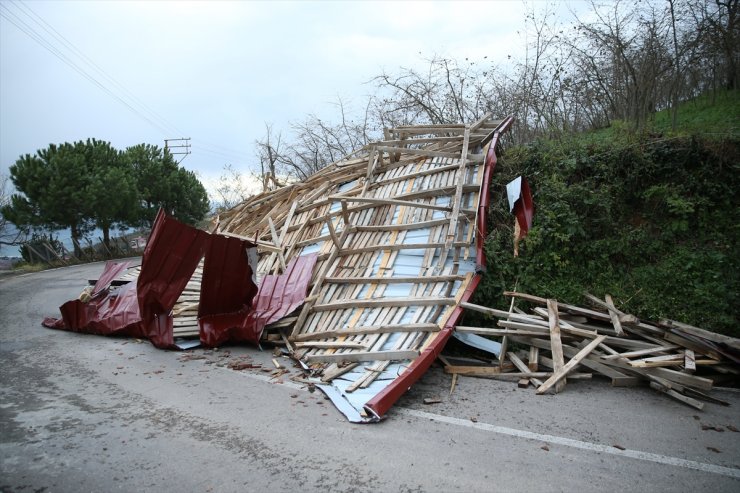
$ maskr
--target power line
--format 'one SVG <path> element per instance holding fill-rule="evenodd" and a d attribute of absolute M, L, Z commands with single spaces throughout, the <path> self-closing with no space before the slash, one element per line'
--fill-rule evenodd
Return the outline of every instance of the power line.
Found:
<path fill-rule="evenodd" d="M 74 53 L 85 63 L 99 74 L 131 100 L 137 104 L 141 109 L 147 112 L 162 125 L 170 129 L 170 133 L 183 134 L 177 127 L 138 98 L 124 86 L 111 76 L 90 58 L 81 51 L 70 41 L 32 9 L 22 1 L 18 1 L 17 5 L 27 11 L 26 16 L 30 18 L 45 31 Z"/>
<path fill-rule="evenodd" d="M 46 32 L 52 39 L 47 38 L 38 30 L 26 22 L 16 13 L 10 10 L 7 3 L 0 4 L 5 9 L 0 11 L 0 15 L 33 40 L 82 76 L 90 82 L 97 86 L 107 94 L 125 106 L 132 112 L 165 134 L 185 134 L 179 128 L 143 102 L 124 86 L 104 70 L 36 12 L 23 2 L 19 1 L 10 3 L 21 13 Z M 205 153 L 232 160 L 237 159 L 241 160 L 245 158 L 245 153 L 197 138 L 195 140 Z M 92 69 L 100 75 L 107 83 L 102 82 L 82 66 L 63 53 L 59 48 L 65 49 L 80 60 L 82 64 Z M 116 94 L 108 85 L 114 86 L 120 94 Z"/>
<path fill-rule="evenodd" d="M 71 68 L 112 97 L 128 108 L 138 116 L 162 131 L 166 134 L 167 130 L 137 110 L 80 67 L 67 56 L 57 49 L 35 30 L 14 13 L 8 9 L 5 4 L 0 3 L 0 15 L 13 25 Z M 7 15 L 13 16 L 13 20 Z"/>

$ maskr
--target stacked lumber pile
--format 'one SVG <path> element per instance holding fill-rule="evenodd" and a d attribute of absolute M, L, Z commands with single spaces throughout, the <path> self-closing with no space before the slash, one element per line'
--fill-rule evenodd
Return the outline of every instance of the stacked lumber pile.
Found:
<path fill-rule="evenodd" d="M 736 384 L 740 373 L 740 340 L 670 320 L 662 320 L 657 323 L 647 323 L 619 310 L 608 294 L 603 300 L 586 293 L 592 308 L 581 307 L 518 292 L 506 292 L 512 299 L 511 310 L 503 311 L 463 302 L 464 309 L 485 313 L 498 319 L 496 328 L 457 326 L 456 331 L 501 338 L 501 348 L 497 364 L 490 366 L 466 366 L 446 364 L 445 371 L 450 374 L 514 380 L 522 387 L 535 386 L 538 394 L 562 391 L 568 380 L 590 378 L 594 374 L 609 378 L 614 386 L 630 386 L 645 384 L 681 402 L 698 409 L 705 407 L 703 401 L 726 404 L 708 393 L 716 383 Z M 531 313 L 525 313 L 513 306 L 516 299 L 525 301 L 535 306 Z M 513 351 L 512 345 L 522 349 Z"/>

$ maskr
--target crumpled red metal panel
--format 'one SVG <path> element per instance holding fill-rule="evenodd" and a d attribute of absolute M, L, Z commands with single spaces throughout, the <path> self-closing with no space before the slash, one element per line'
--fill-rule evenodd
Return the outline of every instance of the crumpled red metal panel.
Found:
<path fill-rule="evenodd" d="M 258 289 L 252 280 L 252 271 L 247 254 L 247 249 L 255 246 L 251 242 L 221 235 L 212 235 L 181 223 L 160 211 L 156 219 L 143 256 L 141 272 L 136 284 L 130 283 L 112 293 L 107 290 L 111 282 L 125 267 L 109 262 L 94 289 L 101 293 L 87 304 L 77 299 L 70 301 L 61 306 L 62 320 L 47 318 L 43 322 L 46 327 L 104 335 L 119 334 L 147 338 L 158 348 L 174 348 L 172 309 L 191 277 L 201 258 L 205 255 L 199 312 L 200 337 L 203 345 L 216 346 L 228 342 L 258 342 L 265 326 L 296 310 L 304 301 L 318 255 L 293 258 L 282 275 L 266 275 Z"/>
<path fill-rule="evenodd" d="M 119 262 L 111 261 L 107 261 L 105 265 L 104 270 L 94 286 L 92 292 L 92 297 L 96 296 L 103 291 L 109 288 L 113 280 L 115 279 L 131 265 L 130 261 Z"/>
<path fill-rule="evenodd" d="M 530 188 L 526 178 L 522 177 L 521 186 L 521 193 L 519 198 L 515 204 L 513 212 L 515 215 L 520 228 L 520 232 L 519 237 L 522 238 L 526 236 L 532 225 L 534 210 L 534 206 Z"/>
<path fill-rule="evenodd" d="M 150 316 L 169 313 L 184 289 L 204 254 L 210 239 L 208 233 L 184 224 L 167 215 L 160 209 L 150 235 L 143 255 L 141 272 L 137 280 L 138 294 L 144 320 L 149 320 Z"/>
<path fill-rule="evenodd" d="M 88 304 L 76 299 L 61 305 L 62 321 L 46 318 L 43 323 L 48 327 L 104 335 L 127 335 L 146 338 L 159 348 L 174 348 L 171 310 L 193 273 L 209 241 L 209 234 L 181 223 L 170 217 L 160 210 L 155 221 L 142 261 L 142 269 L 136 284 L 130 283 L 113 292 L 108 291 L 109 283 L 123 270 L 119 265 L 109 262 L 94 289 L 100 292 Z"/>
<path fill-rule="evenodd" d="M 253 243 L 237 238 L 216 235 L 212 236 L 205 253 L 204 267 L 198 312 L 201 342 L 208 346 L 218 346 L 227 341 L 235 342 L 244 340 L 257 343 L 253 340 L 244 326 L 244 322 L 252 308 L 252 301 L 259 290 L 252 280 L 253 271 L 248 260 L 247 249 L 253 247 Z"/>
<path fill-rule="evenodd" d="M 313 269 L 318 258 L 317 254 L 293 258 L 288 264 L 284 273 L 279 275 L 268 275 L 263 278 L 250 308 L 246 307 L 241 310 L 229 313 L 201 313 L 199 308 L 199 322 L 202 342 L 206 345 L 217 346 L 227 342 L 243 342 L 258 343 L 265 326 L 276 321 L 294 311 L 303 303 L 312 277 Z M 207 283 L 204 271 L 201 299 L 203 303 L 203 293 L 212 289 Z"/>
<path fill-rule="evenodd" d="M 62 319 L 47 318 L 42 322 L 45 327 L 102 335 L 128 335 L 138 337 L 143 337 L 140 324 L 140 317 L 136 287 L 133 283 L 124 285 L 113 293 L 108 291 L 110 284 L 131 262 L 125 262 L 121 263 L 107 262 L 104 269 L 93 290 L 94 296 L 89 302 L 85 303 L 77 299 L 66 302 L 60 308 Z"/>
<path fill-rule="evenodd" d="M 259 338 L 265 326 L 277 321 L 295 310 L 304 303 L 307 292 L 312 276 L 314 267 L 318 259 L 318 253 L 299 257 L 294 257 L 288 264 L 284 273 L 280 275 L 268 275 L 263 278 L 260 284 L 259 291 L 255 299 L 253 317 L 255 321 L 253 330 L 255 335 Z"/>

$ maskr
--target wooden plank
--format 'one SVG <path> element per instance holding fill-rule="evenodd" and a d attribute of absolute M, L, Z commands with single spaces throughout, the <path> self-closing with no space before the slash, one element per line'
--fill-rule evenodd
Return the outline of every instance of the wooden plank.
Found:
<path fill-rule="evenodd" d="M 321 378 L 322 382 L 328 382 L 352 370 L 359 365 L 357 363 L 351 363 L 344 366 L 333 365 L 325 370 L 324 371 Z"/>
<path fill-rule="evenodd" d="M 355 229 L 358 231 L 385 232 L 390 231 L 411 230 L 429 228 L 443 224 L 446 224 L 450 221 L 446 218 L 438 219 L 419 222 L 405 223 L 390 223 L 375 225 L 357 225 Z M 460 214 L 461 219 L 467 216 Z"/>
<path fill-rule="evenodd" d="M 703 410 L 704 404 L 692 398 L 686 396 L 670 388 L 666 388 L 658 383 L 650 381 L 650 386 L 654 389 L 664 393 L 675 399 L 699 410 Z"/>
<path fill-rule="evenodd" d="M 337 196 L 332 196 L 331 199 L 336 200 L 344 200 L 348 202 L 356 202 L 370 204 L 390 205 L 394 205 L 427 209 L 447 211 L 451 211 L 452 207 L 442 206 L 421 202 L 417 202 L 404 200 L 388 199 L 381 198 L 361 197 Z"/>
<path fill-rule="evenodd" d="M 667 331 L 664 336 L 665 340 L 680 345 L 685 348 L 693 350 L 697 354 L 703 354 L 719 361 L 723 359 L 719 353 L 702 344 L 692 341 L 672 332 Z"/>
<path fill-rule="evenodd" d="M 560 333 L 560 325 L 558 317 L 558 304 L 556 300 L 552 299 L 546 300 L 549 317 L 549 326 L 552 357 L 554 364 L 554 370 L 556 374 L 560 373 L 565 364 Z M 555 382 L 555 392 L 558 393 L 562 391 L 565 385 L 565 381 L 559 380 Z"/>
<path fill-rule="evenodd" d="M 623 336 L 624 334 L 617 309 L 615 307 L 611 296 L 607 294 L 605 298 L 608 309 L 612 324 L 616 332 L 617 336 Z"/>
<path fill-rule="evenodd" d="M 326 224 L 332 241 L 334 244 L 336 249 L 341 251 L 342 247 L 336 234 L 331 218 L 327 218 Z"/>
<path fill-rule="evenodd" d="M 659 367 L 646 369 L 634 368 L 625 361 L 615 360 L 602 360 L 598 358 L 604 364 L 614 368 L 624 369 L 647 377 L 651 376 L 660 378 L 664 380 L 695 388 L 702 391 L 710 391 L 714 382 L 710 379 L 696 376 L 677 371 Z M 596 359 L 594 355 L 590 355 L 587 360 L 582 361 L 584 365 L 593 358 Z"/>
<path fill-rule="evenodd" d="M 587 317 L 608 322 L 612 322 L 608 314 L 576 306 L 558 302 L 557 305 L 558 310 L 562 310 L 587 316 Z M 515 297 L 543 305 L 547 305 L 547 299 L 532 295 L 516 292 L 506 291 L 503 295 Z"/>
<path fill-rule="evenodd" d="M 619 371 L 608 365 L 599 362 L 597 358 L 591 359 L 592 355 L 590 357 L 582 361 L 581 364 L 611 379 L 614 386 L 614 379 L 629 377 L 629 375 Z M 536 345 L 540 349 L 551 350 L 550 342 L 544 339 L 534 338 L 527 338 L 511 336 L 512 340 L 519 343 L 529 345 Z M 564 354 L 570 356 L 577 354 L 577 350 L 568 346 L 563 346 Z M 540 360 L 544 359 L 541 355 Z"/>
<path fill-rule="evenodd" d="M 660 325 L 669 328 L 676 328 L 686 333 L 718 343 L 724 343 L 736 349 L 740 350 L 740 339 L 712 332 L 687 324 L 667 319 L 660 320 Z"/>
<path fill-rule="evenodd" d="M 397 360 L 412 360 L 419 356 L 419 351 L 409 350 L 401 350 L 399 351 L 384 351 L 362 352 L 353 352 L 326 354 L 312 354 L 305 357 L 308 362 L 340 362 L 344 361 L 349 362 L 374 361 Z"/>
<path fill-rule="evenodd" d="M 457 231 L 458 218 L 461 206 L 463 192 L 467 176 L 466 167 L 466 162 L 469 144 L 470 130 L 466 125 L 463 140 L 463 144 L 460 159 L 460 165 L 457 171 L 457 182 L 455 192 L 451 199 L 451 202 L 453 207 L 444 247 L 441 251 L 436 271 L 441 271 L 444 267 L 450 248 L 452 248 Z M 475 189 L 480 189 L 477 185 Z"/>
<path fill-rule="evenodd" d="M 487 328 L 464 326 L 456 326 L 456 332 L 479 334 L 479 335 L 500 336 L 514 335 L 523 336 L 532 336 L 539 337 L 544 335 L 548 332 L 539 330 L 535 331 L 513 329 L 505 329 Z"/>
<path fill-rule="evenodd" d="M 530 371 L 538 371 L 539 352 L 539 348 L 535 346 L 530 346 L 529 351 L 528 363 L 528 367 Z"/>
<path fill-rule="evenodd" d="M 509 312 L 505 311 L 482 306 L 467 302 L 461 302 L 460 305 L 462 308 L 490 315 L 499 318 L 508 318 L 510 314 Z"/>
<path fill-rule="evenodd" d="M 582 349 L 566 364 L 559 369 L 555 369 L 555 373 L 537 389 L 537 393 L 541 394 L 545 392 L 562 380 L 572 370 L 592 351 L 607 337 L 602 335 L 592 341 Z"/>
<path fill-rule="evenodd" d="M 292 335 L 299 333 L 315 302 L 317 300 L 323 284 L 323 280 L 332 266 L 338 254 L 338 250 L 334 249 L 330 255 L 329 259 L 322 265 L 319 272 L 315 276 L 313 280 L 314 283 L 312 289 L 302 307 L 295 325 L 292 332 Z M 344 241 L 349 233 L 348 228 L 345 228 L 340 237 L 340 245 Z"/>
<path fill-rule="evenodd" d="M 393 306 L 423 306 L 446 305 L 455 305 L 455 298 L 433 297 L 420 297 L 416 298 L 398 297 L 385 297 L 387 298 L 365 299 L 344 299 L 324 304 L 320 304 L 312 306 L 312 311 L 316 312 L 330 310 L 339 310 L 349 308 L 367 308 Z"/>
<path fill-rule="evenodd" d="M 415 284 L 416 283 L 431 283 L 461 281 L 466 277 L 462 275 L 441 275 L 439 276 L 424 276 L 402 277 L 380 277 L 376 276 L 370 277 L 326 277 L 324 283 L 347 284 L 368 284 L 373 283 L 384 284 L 407 283 Z"/>
<path fill-rule="evenodd" d="M 445 366 L 444 372 L 450 374 L 457 374 L 465 376 L 483 376 L 499 374 L 502 372 L 501 367 L 495 366 Z"/>
<path fill-rule="evenodd" d="M 310 348 L 333 349 L 367 349 L 366 345 L 362 343 L 349 341 L 332 342 L 320 341 L 314 341 L 310 342 L 295 342 L 294 345 L 299 348 Z"/>
<path fill-rule="evenodd" d="M 290 337 L 290 341 L 305 341 L 343 337 L 371 335 L 387 333 L 410 332 L 437 332 L 441 330 L 437 324 L 431 323 L 417 323 L 415 324 L 395 324 L 368 326 L 360 326 L 352 328 L 304 333 Z"/>
<path fill-rule="evenodd" d="M 534 385 L 539 386 L 543 385 L 543 382 L 537 378 L 535 374 L 529 368 L 515 353 L 511 352 L 507 352 L 506 355 L 509 359 L 515 366 L 518 369 L 523 373 L 530 373 L 529 377 Z M 550 374 L 546 373 L 542 377 L 549 375 Z"/>
<path fill-rule="evenodd" d="M 685 371 L 693 373 L 696 369 L 695 355 L 693 351 L 689 349 L 687 349 L 684 356 L 685 357 L 684 364 Z"/>
<path fill-rule="evenodd" d="M 667 345 L 665 346 L 661 346 L 639 350 L 632 351 L 610 355 L 604 356 L 601 358 L 606 360 L 615 359 L 626 358 L 630 358 L 665 352 L 667 351 L 674 350 L 680 347 L 676 345 Z"/>
<path fill-rule="evenodd" d="M 343 256 L 354 255 L 381 250 L 389 251 L 412 250 L 422 250 L 444 248 L 446 244 L 442 243 L 411 243 L 407 244 L 403 243 L 384 243 L 380 244 L 375 244 L 367 245 L 363 247 L 343 249 L 340 253 Z M 461 247 L 470 246 L 465 242 L 458 242 L 453 244 L 454 247 Z"/>
<path fill-rule="evenodd" d="M 410 154 L 422 156 L 436 157 L 459 158 L 461 154 L 458 152 L 453 152 L 437 151 L 425 148 L 419 149 L 402 147 L 384 146 L 376 146 L 376 150 L 384 152 L 393 153 Z"/>

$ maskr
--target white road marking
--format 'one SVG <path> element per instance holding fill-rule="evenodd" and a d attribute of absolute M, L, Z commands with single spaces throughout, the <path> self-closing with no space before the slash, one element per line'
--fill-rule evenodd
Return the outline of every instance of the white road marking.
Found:
<path fill-rule="evenodd" d="M 623 457 L 697 470 L 740 479 L 740 469 L 721 466 L 641 451 L 628 449 L 622 450 L 615 447 L 550 435 L 537 433 L 489 424 L 462 419 L 406 408 L 395 408 L 395 412 L 416 417 L 506 435 L 576 448 L 590 451 L 606 453 Z"/>
<path fill-rule="evenodd" d="M 633 459 L 657 463 L 677 467 L 681 467 L 740 479 L 740 469 L 727 467 L 630 449 L 621 450 L 616 447 L 550 435 L 537 433 L 463 419 L 402 407 L 394 407 L 393 412 L 430 420 L 521 438 L 534 440 L 551 444 L 555 444 L 595 452 L 600 452 Z M 243 376 L 263 382 L 277 384 L 271 376 L 250 372 L 238 372 Z M 283 380 L 282 386 L 301 391 L 307 392 L 307 387 L 289 380 Z"/>

